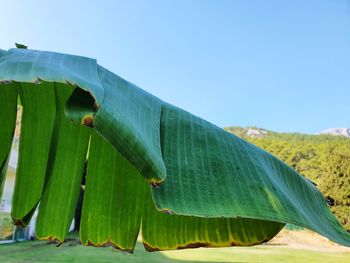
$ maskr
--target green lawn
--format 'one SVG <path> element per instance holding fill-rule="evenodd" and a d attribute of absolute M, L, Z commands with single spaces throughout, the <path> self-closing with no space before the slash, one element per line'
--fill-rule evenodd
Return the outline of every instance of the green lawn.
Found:
<path fill-rule="evenodd" d="M 350 262 L 350 252 L 326 252 L 287 248 L 276 245 L 263 245 L 246 248 L 241 248 L 235 247 L 231 248 L 211 249 L 194 249 L 151 253 L 145 252 L 141 243 L 138 243 L 135 253 L 133 255 L 113 249 L 109 247 L 101 248 L 86 247 L 79 244 L 77 239 L 71 239 L 59 247 L 54 243 L 43 241 L 29 241 L 18 243 L 0 245 L 0 262 L 132 262 L 224 262 L 299 262 L 297 263 L 328 262 L 346 263 Z"/>

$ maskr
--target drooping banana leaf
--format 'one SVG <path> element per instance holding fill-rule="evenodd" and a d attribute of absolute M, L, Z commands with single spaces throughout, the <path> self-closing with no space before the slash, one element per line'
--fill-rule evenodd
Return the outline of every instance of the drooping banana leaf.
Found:
<path fill-rule="evenodd" d="M 103 138 L 95 132 L 93 132 L 91 139 L 87 169 L 85 195 L 84 193 L 82 216 L 80 228 L 80 236 L 83 244 L 96 246 L 111 245 L 117 248 L 127 251 L 132 252 L 139 232 L 143 207 L 143 203 L 145 183 L 135 168 L 127 161 Z"/>
<path fill-rule="evenodd" d="M 268 221 L 244 218 L 212 218 L 188 216 L 176 215 L 168 215 L 169 211 L 164 211 L 165 213 L 160 213 L 154 206 L 149 189 L 147 187 L 145 196 L 144 213 L 142 219 L 142 236 L 144 245 L 147 251 L 152 251 L 174 249 L 179 249 L 203 247 L 217 247 L 240 246 L 250 246 L 266 242 L 273 238 L 284 226 L 284 224 Z"/>
<path fill-rule="evenodd" d="M 157 211 L 152 201 L 151 188 L 145 181 L 134 166 L 124 158 L 103 138 L 98 133 L 93 133 L 90 146 L 86 182 L 86 191 L 84 197 L 82 219 L 80 234 L 82 243 L 87 245 L 100 246 L 110 245 L 129 252 L 133 252 L 141 224 L 142 226 L 142 237 L 146 250 L 153 251 L 182 248 L 205 247 L 219 247 L 237 245 L 253 245 L 268 241 L 280 231 L 284 225 L 267 221 L 245 219 L 203 218 L 165 214 Z"/>
<path fill-rule="evenodd" d="M 40 200 L 42 191 L 44 185 L 47 165 L 49 160 L 49 154 L 52 143 L 52 135 L 54 131 L 56 112 L 56 108 L 54 83 L 46 83 L 43 85 L 36 85 L 29 83 L 19 83 L 18 88 L 23 108 L 19 149 L 19 155 L 15 186 L 12 203 L 12 217 L 16 224 L 23 226 L 28 224 Z"/>
<path fill-rule="evenodd" d="M 85 162 L 90 135 L 90 130 L 86 127 L 74 124 L 65 117 L 64 112 L 64 106 L 67 100 L 72 93 L 73 89 L 62 84 L 55 84 L 56 104 L 57 108 L 56 115 L 55 129 L 51 143 L 51 148 L 50 159 L 47 166 L 46 175 L 46 186 L 43 190 L 40 205 L 40 212 L 38 216 L 36 227 L 36 234 L 38 238 L 58 240 L 63 242 L 67 234 L 73 218 L 79 196 Z"/>
<path fill-rule="evenodd" d="M 6 173 L 12 141 L 13 136 L 15 128 L 16 121 L 17 97 L 17 90 L 16 86 L 12 84 L 2 85 L 0 92 L 0 199 L 1 199 Z"/>
<path fill-rule="evenodd" d="M 82 125 L 89 126 L 93 135 L 87 159 L 88 167 L 80 233 L 82 243 L 99 246 L 108 244 L 129 252 L 133 251 L 140 225 L 146 250 L 159 250 L 205 246 L 253 245 L 267 241 L 277 234 L 286 222 L 309 228 L 342 245 L 350 246 L 350 236 L 330 211 L 322 195 L 315 186 L 281 161 L 259 148 L 185 111 L 164 102 L 98 65 L 94 59 L 50 52 L 19 49 L 12 49 L 0 52 L 0 91 L 9 87 L 14 90 L 19 89 L 23 103 L 23 111 L 34 112 L 23 115 L 20 148 L 19 166 L 14 195 L 13 215 L 15 223 L 25 225 L 40 201 L 37 233 L 39 238 L 48 238 L 64 241 L 77 200 L 89 133 L 85 131 Z M 60 90 L 73 88 L 73 92 L 61 97 Z M 0 115 L 2 124 L 7 114 Z M 71 129 L 64 116 L 71 120 Z M 17 102 L 7 102 L 13 108 Z M 55 199 L 65 197 L 64 201 Z M 35 152 L 35 158 L 29 155 Z M 68 146 L 75 148 L 67 150 Z"/>

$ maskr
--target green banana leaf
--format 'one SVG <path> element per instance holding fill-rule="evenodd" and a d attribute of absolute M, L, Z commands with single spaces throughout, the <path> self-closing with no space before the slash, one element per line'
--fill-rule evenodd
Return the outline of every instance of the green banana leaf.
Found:
<path fill-rule="evenodd" d="M 16 121 L 17 103 L 17 88 L 12 84 L 1 87 L 0 94 L 0 141 L 1 145 L 0 150 L 0 198 L 1 198 L 5 181 L 7 166 L 9 159 L 9 155 L 12 143 L 12 140 L 15 128 Z"/>
<path fill-rule="evenodd" d="M 80 232 L 82 244 L 98 246 L 110 245 L 129 252 L 133 251 L 140 229 L 146 251 L 200 247 L 247 246 L 263 243 L 274 237 L 287 222 L 308 228 L 344 246 L 350 246 L 350 236 L 330 211 L 323 196 L 313 184 L 277 158 L 257 147 L 190 113 L 164 102 L 97 64 L 96 60 L 78 56 L 26 49 L 11 49 L 7 51 L 0 50 L 0 169 L 0 186 L 3 181 L 14 128 L 18 93 L 23 106 L 18 166 L 13 197 L 12 217 L 15 225 L 26 226 L 39 206 L 36 234 L 39 239 L 49 239 L 64 242 L 78 201 L 84 167 L 87 162 L 86 189 L 84 196 Z"/>

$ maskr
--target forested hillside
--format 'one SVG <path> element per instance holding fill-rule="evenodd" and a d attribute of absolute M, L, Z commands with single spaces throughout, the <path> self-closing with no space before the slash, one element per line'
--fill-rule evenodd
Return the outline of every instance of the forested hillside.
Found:
<path fill-rule="evenodd" d="M 323 193 L 328 200 L 332 210 L 340 220 L 346 229 L 350 230 L 350 139 L 343 136 L 323 135 L 308 135 L 296 133 L 278 133 L 254 127 L 245 128 L 237 127 L 227 127 L 226 130 L 235 134 L 244 139 L 249 141 L 271 153 L 285 162 L 296 170 L 301 174 L 312 180 Z"/>

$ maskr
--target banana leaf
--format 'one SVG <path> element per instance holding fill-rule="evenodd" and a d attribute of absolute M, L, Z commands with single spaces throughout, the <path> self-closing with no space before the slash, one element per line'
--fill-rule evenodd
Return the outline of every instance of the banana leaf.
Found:
<path fill-rule="evenodd" d="M 15 130 L 16 119 L 17 105 L 17 90 L 16 86 L 10 84 L 5 86 L 1 87 L 0 94 L 0 129 L 0 141 L 1 145 L 0 150 L 0 199 L 2 194 L 5 181 L 7 167 L 9 159 L 9 155 L 11 147 L 13 135 Z"/>
<path fill-rule="evenodd" d="M 23 110 L 18 167 L 16 177 L 12 216 L 15 224 L 26 227 L 38 205 L 37 238 L 64 242 L 78 201 L 84 167 L 87 162 L 87 171 L 80 232 L 82 244 L 98 246 L 109 245 L 132 253 L 140 228 L 145 248 L 149 251 L 201 247 L 242 246 L 256 245 L 270 240 L 288 223 L 308 228 L 344 246 L 350 246 L 350 236 L 329 209 L 323 195 L 310 181 L 275 157 L 261 149 L 186 111 L 169 104 L 159 99 L 97 64 L 96 60 L 84 57 L 29 49 L 11 49 L 7 51 L 0 50 L 0 136 L 0 164 L 5 164 L 10 150 L 9 146 L 12 136 L 14 110 L 17 104 L 17 89 L 23 105 Z M 8 98 L 9 91 L 15 99 Z"/>

